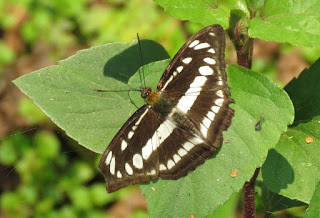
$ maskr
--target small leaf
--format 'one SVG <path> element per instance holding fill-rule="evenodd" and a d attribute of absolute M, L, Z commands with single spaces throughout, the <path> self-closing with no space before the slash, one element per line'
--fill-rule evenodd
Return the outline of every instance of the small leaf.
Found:
<path fill-rule="evenodd" d="M 287 94 L 270 80 L 259 74 L 242 67 L 232 65 L 227 68 L 229 83 L 232 95 L 236 103 L 231 105 L 235 111 L 235 116 L 232 121 L 232 124 L 228 131 L 224 132 L 224 139 L 228 140 L 214 156 L 188 175 L 177 180 L 163 180 L 159 179 L 147 185 L 142 185 L 141 188 L 146 197 L 150 215 L 156 217 L 170 217 L 173 213 L 175 217 L 188 217 L 191 213 L 196 217 L 204 217 L 213 213 L 218 206 L 225 203 L 234 192 L 238 192 L 243 186 L 244 182 L 250 180 L 256 168 L 261 167 L 267 155 L 269 149 L 274 147 L 278 141 L 281 133 L 285 132 L 287 127 L 293 120 L 293 106 Z M 255 131 L 255 124 L 263 112 L 265 115 L 262 131 Z M 239 173 L 235 178 L 229 176 L 234 169 L 238 169 Z"/>
<path fill-rule="evenodd" d="M 309 46 L 307 47 L 319 46 L 320 42 L 320 25 L 319 21 L 320 17 L 320 2 L 317 0 L 298 0 L 294 1 L 288 0 L 269 0 L 264 2 L 264 7 L 261 7 L 261 11 L 259 11 L 260 17 L 253 18 L 249 23 L 249 35 L 253 38 L 258 38 L 269 41 L 286 42 L 296 45 Z"/>

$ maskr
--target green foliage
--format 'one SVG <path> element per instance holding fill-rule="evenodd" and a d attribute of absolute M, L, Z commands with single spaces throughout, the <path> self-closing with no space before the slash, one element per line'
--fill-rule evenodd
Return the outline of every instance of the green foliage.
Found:
<path fill-rule="evenodd" d="M 189 1 L 179 0 L 174 1 L 166 0 L 153 0 L 158 4 L 163 7 L 165 11 L 169 14 L 178 18 L 182 20 L 191 20 L 195 22 L 198 22 L 206 26 L 210 25 L 214 23 L 218 23 L 227 29 L 229 22 L 229 14 L 231 9 L 237 9 L 244 8 L 245 1 L 241 0 L 240 1 L 236 0 L 220 1 L 222 2 L 214 1 L 205 1 L 193 0 Z"/>
<path fill-rule="evenodd" d="M 268 0 L 259 10 L 260 16 L 252 18 L 249 23 L 249 35 L 254 38 L 258 38 L 269 41 L 288 42 L 295 45 L 299 45 L 311 47 L 314 46 L 319 46 L 320 42 L 319 33 L 320 35 L 320 25 L 318 21 L 320 18 L 319 9 L 320 11 L 320 2 L 317 0 L 310 0 L 306 1 L 302 0 L 295 1 L 287 0 L 277 1 L 279 0 Z"/>
<path fill-rule="evenodd" d="M 216 157 L 206 161 L 204 165 L 187 176 L 176 181 L 160 180 L 142 187 L 144 193 L 148 196 L 147 200 L 150 214 L 156 216 L 160 214 L 168 215 L 173 212 L 181 216 L 192 214 L 203 216 L 214 211 L 218 206 L 226 201 L 234 191 L 240 190 L 244 182 L 250 178 L 255 168 L 261 166 L 267 154 L 269 148 L 277 142 L 280 135 L 293 120 L 293 108 L 286 93 L 269 80 L 254 72 L 234 66 L 228 67 L 229 83 L 232 88 L 232 95 L 237 103 L 233 106 L 236 112 L 231 128 L 224 136 L 231 141 L 223 146 Z M 135 74 L 129 80 L 132 70 L 122 70 L 117 68 L 118 75 L 105 69 L 115 69 L 108 63 L 127 63 L 127 67 L 131 65 L 135 68 L 136 60 L 130 61 L 135 55 L 125 55 L 133 52 L 130 48 L 135 47 L 135 43 L 127 45 L 116 43 L 83 51 L 56 66 L 47 68 L 20 78 L 14 82 L 23 90 L 33 98 L 35 102 L 56 121 L 61 117 L 70 124 L 63 128 L 68 132 L 77 129 L 79 137 L 83 136 L 87 137 L 88 130 L 86 128 L 92 123 L 96 127 L 95 134 L 99 134 L 97 130 L 101 129 L 105 131 L 101 135 L 101 141 L 105 140 L 105 132 L 119 129 L 122 124 L 139 105 L 144 103 L 135 91 L 129 99 L 126 93 L 97 93 L 93 92 L 93 83 L 98 88 L 103 87 L 109 90 L 119 90 L 134 87 L 138 88 L 141 83 L 139 73 Z M 102 109 L 117 107 L 116 113 L 119 115 L 122 109 L 127 110 L 121 115 L 123 121 L 110 126 L 112 120 L 108 118 L 109 126 L 102 126 L 107 120 L 101 122 L 102 116 L 97 118 L 90 115 L 96 111 L 100 103 Z M 168 62 L 161 61 L 144 66 L 144 70 L 146 82 L 154 87 Z M 71 194 L 74 204 L 81 208 L 85 205 L 89 207 L 89 203 L 78 202 L 75 196 L 84 194 L 83 189 L 75 189 Z M 268 119 L 263 124 L 263 130 L 257 134 L 254 127 L 256 122 L 263 112 Z M 69 114 L 76 114 L 72 122 L 62 116 L 51 108 L 67 109 Z M 43 84 L 48 92 L 42 92 L 40 96 L 31 83 Z M 113 51 L 122 52 L 123 59 L 119 62 L 113 58 L 107 58 L 115 55 Z M 163 199 L 176 199 L 178 195 L 180 200 L 171 206 L 165 206 L 168 202 Z M 127 107 L 123 108 L 122 103 L 115 103 L 112 99 L 127 99 Z M 237 168 L 241 173 L 235 178 L 231 178 L 230 173 Z M 100 101 L 88 103 L 94 97 L 110 99 L 107 101 Z M 97 150 L 91 139 L 87 147 L 93 150 Z M 86 96 L 91 96 L 85 105 L 81 103 Z M 93 77 L 87 74 L 88 70 L 98 75 Z M 98 57 L 105 57 L 99 65 Z M 248 125 L 244 128 L 242 124 L 245 119 Z M 74 122 L 74 119 L 81 119 L 81 123 Z M 142 43 L 144 50 L 148 53 L 148 49 Z M 96 60 L 95 65 L 91 66 L 92 60 Z M 151 191 L 151 187 L 156 188 L 155 192 Z M 56 99 L 47 103 L 47 99 Z M 83 125 L 87 126 L 83 129 L 78 128 Z M 157 59 L 149 54 L 149 58 Z M 91 109 L 92 105 L 95 105 L 95 110 Z M 208 180 L 202 179 L 210 175 Z M 208 187 L 216 187 L 214 191 Z M 192 208 L 190 204 L 191 198 L 193 203 Z M 89 66 L 95 69 L 85 69 Z M 128 72 L 123 75 L 119 72 Z M 75 99 L 79 99 L 79 105 Z M 109 113 L 103 113 L 104 117 Z M 97 151 L 103 152 L 103 148 Z M 132 107 L 128 112 L 129 105 Z M 245 147 L 247 152 L 242 151 Z M 155 49 L 158 44 L 154 44 Z M 73 72 L 77 72 L 76 77 Z M 59 81 L 54 81 L 61 77 Z M 81 92 L 80 87 L 84 87 Z M 84 114 L 80 118 L 79 114 Z"/>
<path fill-rule="evenodd" d="M 310 203 L 306 217 L 316 217 L 319 213 L 318 203 L 320 174 L 319 149 L 320 130 L 319 125 L 319 79 L 320 61 L 317 61 L 297 79 L 290 82 L 284 90 L 259 73 L 232 65 L 227 68 L 232 97 L 237 102 L 231 106 L 235 109 L 235 115 L 230 128 L 223 136 L 231 142 L 224 144 L 216 155 L 187 176 L 175 181 L 157 179 L 140 187 L 146 196 L 149 214 L 154 217 L 186 217 L 192 214 L 197 217 L 207 216 L 218 210 L 213 216 L 229 216 L 231 208 L 235 208 L 237 198 L 233 197 L 251 177 L 255 169 L 262 166 L 262 180 L 257 181 L 257 189 L 266 211 L 272 212 Z M 122 90 L 141 87 L 143 71 L 147 85 L 155 87 L 168 61 L 168 55 L 161 46 L 151 41 L 142 40 L 142 48 L 145 65 L 140 69 L 140 53 L 136 43 L 114 43 L 84 50 L 56 65 L 32 73 L 15 80 L 15 84 L 60 127 L 70 136 L 89 149 L 101 153 L 128 117 L 143 103 L 138 92 L 94 92 L 93 89 Z M 121 198 L 131 191 L 130 187 L 112 194 L 106 194 L 102 183 L 95 183 L 87 187 L 83 186 L 91 181 L 97 172 L 87 162 L 71 160 L 61 152 L 61 145 L 55 135 L 46 131 L 39 131 L 32 139 L 20 133 L 0 143 L 0 163 L 15 166 L 24 185 L 15 191 L 3 193 L 0 199 L 1 209 L 10 214 L 26 216 L 103 217 L 103 213 L 96 209 Z M 145 33 L 152 29 L 151 38 L 159 40 L 169 35 L 174 39 L 164 46 L 177 51 L 183 40 L 183 31 L 171 25 L 168 18 L 156 15 L 155 8 L 146 11 L 149 3 L 143 4 L 137 0 L 110 2 L 121 5 L 122 9 L 103 10 L 96 6 L 86 8 L 88 1 L 29 1 L 20 1 L 20 7 L 34 10 L 29 19 L 23 26 L 21 32 L 24 39 L 31 45 L 40 39 L 61 47 L 78 42 L 93 44 L 115 41 L 128 41 L 127 35 L 134 36 L 136 32 Z M 230 30 L 240 29 L 243 36 L 313 47 L 319 45 L 319 16 L 320 4 L 317 0 L 303 1 L 248 0 L 208 1 L 195 0 L 187 1 L 154 0 L 169 14 L 183 20 L 188 20 L 205 25 L 217 23 Z M 31 104 L 26 102 L 21 111 L 29 117 L 31 123 L 43 123 L 43 117 L 34 116 Z M 314 61 L 320 56 L 317 47 L 304 50 L 309 61 Z M 4 54 L 0 53 L 0 62 L 11 63 L 13 56 L 4 48 Z M 0 20 L 1 28 L 8 28 L 14 24 L 12 16 Z M 265 115 L 260 132 L 255 130 L 255 124 L 263 113 Z M 229 24 L 231 11 L 241 14 L 235 23 Z M 274 68 L 262 65 L 256 67 L 254 71 L 275 71 Z M 194 31 L 201 28 L 198 24 L 186 23 L 186 29 Z M 137 211 L 132 217 L 146 216 L 145 212 Z M 68 203 L 56 209 L 62 199 L 68 199 Z M 235 168 L 240 172 L 234 179 L 230 175 Z M 306 144 L 306 137 L 311 137 L 314 143 Z M 4 10 L 5 3 L 0 3 L 0 11 Z M 29 206 L 34 208 L 32 215 L 28 210 Z M 237 37 L 237 32 L 232 32 L 231 36 Z M 54 187 L 54 177 L 59 179 Z M 170 30 L 162 34 L 163 29 Z"/>
<path fill-rule="evenodd" d="M 319 208 L 320 202 L 320 183 L 319 183 L 314 193 L 309 206 L 308 210 L 306 212 L 305 216 L 306 218 L 319 217 L 320 215 L 320 206 Z"/>
<path fill-rule="evenodd" d="M 270 151 L 267 159 L 262 169 L 262 173 L 264 181 L 269 189 L 287 197 L 309 203 L 314 193 L 318 183 L 320 182 L 320 177 L 319 173 L 313 173 L 320 171 L 320 163 L 319 159 L 320 151 L 317 145 L 320 139 L 320 129 L 319 116 L 320 100 L 319 95 L 320 91 L 318 83 L 320 78 L 319 74 L 320 66 L 320 59 L 308 69 L 303 71 L 298 79 L 293 79 L 285 88 L 292 100 L 295 108 L 295 121 L 294 125 L 289 127 L 288 131 L 282 135 L 280 140 L 275 149 Z M 313 143 L 308 144 L 305 139 L 310 136 L 313 140 Z"/>
<path fill-rule="evenodd" d="M 271 213 L 273 212 L 282 210 L 293 207 L 302 206 L 306 205 L 306 204 L 297 200 L 293 200 L 280 195 L 269 190 L 263 182 L 264 181 L 259 180 L 257 181 L 256 182 L 256 189 L 260 196 L 265 208 L 266 213 Z"/>
<path fill-rule="evenodd" d="M 101 209 L 104 205 L 120 199 L 132 192 L 131 189 L 125 189 L 113 194 L 106 196 L 105 185 L 103 181 L 99 183 L 96 182 L 89 186 L 85 184 L 93 180 L 97 172 L 92 165 L 93 163 L 71 159 L 67 157 L 66 153 L 60 152 L 61 146 L 57 137 L 53 134 L 47 131 L 39 131 L 31 138 L 24 134 L 16 134 L 9 138 L 2 140 L 0 146 L 0 164 L 15 166 L 21 180 L 21 185 L 15 190 L 2 193 L 0 197 L 0 210 L 12 217 L 44 217 L 55 217 L 59 216 L 66 217 L 75 217 L 84 216 L 91 217 L 95 216 L 104 218 L 104 214 Z M 9 173 L 6 178 L 1 178 L 1 181 L 8 178 L 12 175 Z M 64 202 L 60 209 L 61 202 Z"/>

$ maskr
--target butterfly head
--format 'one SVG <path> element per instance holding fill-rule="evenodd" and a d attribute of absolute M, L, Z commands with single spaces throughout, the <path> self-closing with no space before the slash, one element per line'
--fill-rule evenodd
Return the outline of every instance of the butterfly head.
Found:
<path fill-rule="evenodd" d="M 140 89 L 141 93 L 141 97 L 145 99 L 146 99 L 147 104 L 152 105 L 157 102 L 158 102 L 158 97 L 159 99 L 160 94 L 159 92 L 153 91 L 151 87 L 147 86 L 148 87 L 144 87 Z"/>
<path fill-rule="evenodd" d="M 141 93 L 141 97 L 145 99 L 150 95 L 150 93 L 154 92 L 153 91 L 151 87 L 147 86 L 148 87 L 143 87 L 140 89 Z"/>

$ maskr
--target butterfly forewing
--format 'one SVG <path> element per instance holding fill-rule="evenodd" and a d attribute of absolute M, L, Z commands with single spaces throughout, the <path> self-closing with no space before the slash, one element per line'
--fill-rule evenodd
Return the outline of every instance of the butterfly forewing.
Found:
<path fill-rule="evenodd" d="M 158 177 L 165 179 L 177 179 L 186 175 L 204 162 L 207 158 L 211 157 L 216 150 L 222 143 L 222 132 L 228 128 L 234 113 L 228 104 L 232 101 L 227 85 L 227 77 L 225 71 L 224 51 L 225 47 L 225 37 L 223 28 L 219 25 L 212 25 L 203 29 L 191 37 L 181 48 L 166 69 L 158 84 L 157 91 L 152 93 L 146 98 L 147 104 L 142 107 L 127 121 L 114 138 L 101 158 L 99 166 L 106 178 L 108 192 L 112 192 L 129 185 L 149 181 Z"/>

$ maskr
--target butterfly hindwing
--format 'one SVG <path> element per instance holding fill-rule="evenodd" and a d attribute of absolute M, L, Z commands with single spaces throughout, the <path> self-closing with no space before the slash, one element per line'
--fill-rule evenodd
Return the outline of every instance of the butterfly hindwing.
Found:
<path fill-rule="evenodd" d="M 158 156 L 154 155 L 146 160 L 146 156 L 151 155 L 152 151 L 152 147 L 143 149 L 143 148 L 154 134 L 157 128 L 159 127 L 163 120 L 150 108 L 146 105 L 144 105 L 132 115 L 129 119 L 119 131 L 113 139 L 104 153 L 100 160 L 99 167 L 105 176 L 106 178 L 108 192 L 112 192 L 129 185 L 150 181 L 150 179 L 155 179 L 158 174 Z M 142 151 L 144 151 L 144 158 L 142 155 Z M 156 144 L 152 145 L 156 147 Z"/>

